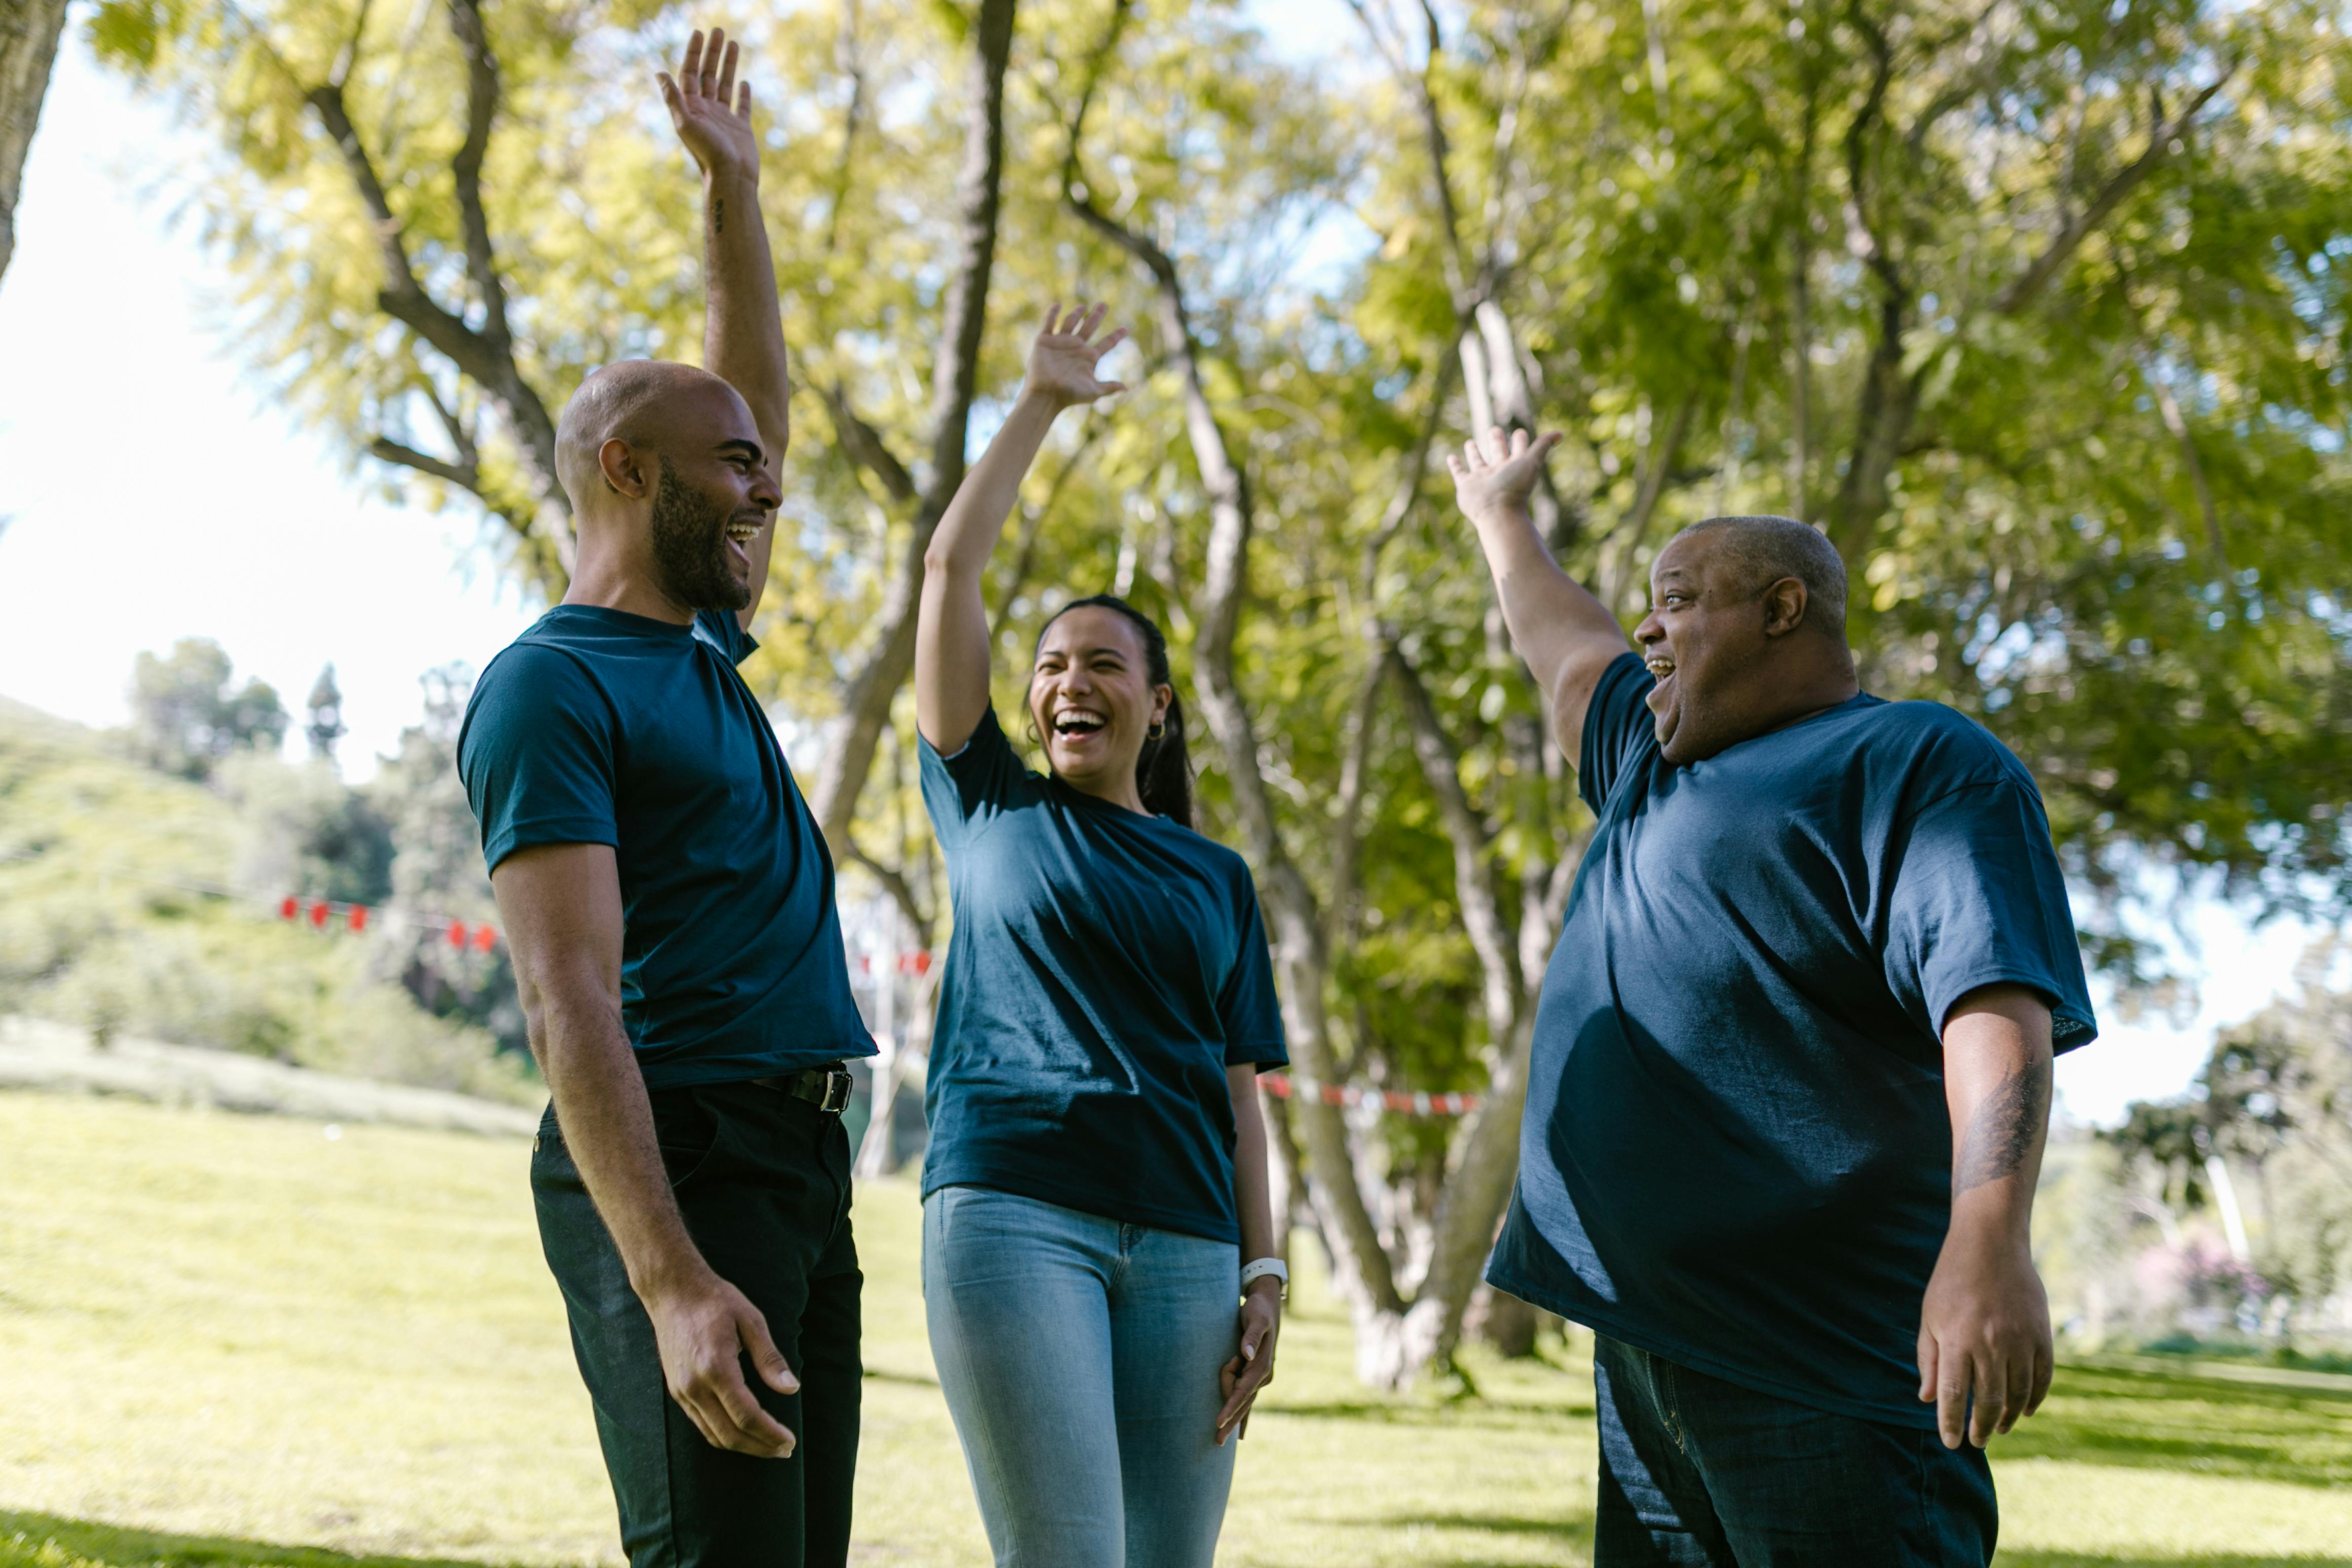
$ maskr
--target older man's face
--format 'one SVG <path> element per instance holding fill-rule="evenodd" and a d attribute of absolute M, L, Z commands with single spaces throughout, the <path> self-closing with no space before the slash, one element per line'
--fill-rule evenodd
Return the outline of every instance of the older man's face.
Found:
<path fill-rule="evenodd" d="M 1705 759 L 1768 727 L 1752 697 L 1751 666 L 1766 651 L 1766 606 L 1759 584 L 1748 580 L 1714 535 L 1703 533 L 1671 543 L 1653 565 L 1651 610 L 1633 632 L 1656 683 L 1647 699 L 1663 755 L 1678 766 Z"/>

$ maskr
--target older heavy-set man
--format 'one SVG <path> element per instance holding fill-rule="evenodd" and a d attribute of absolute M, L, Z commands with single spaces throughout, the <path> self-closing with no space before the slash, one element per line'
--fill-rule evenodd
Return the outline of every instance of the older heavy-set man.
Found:
<path fill-rule="evenodd" d="M 1598 1564 L 1960 1564 L 1990 1561 L 1998 1515 L 1982 1444 L 2039 1405 L 2053 1375 L 2049 1310 L 2030 1254 L 2028 1224 L 2049 1109 L 2051 1057 L 2095 1033 L 2064 889 L 2036 787 L 2021 764 L 1979 726 L 1939 704 L 1883 701 L 1861 692 L 1844 632 L 1846 572 L 1826 538 L 1788 517 L 1722 517 L 1687 528 L 1657 556 L 1635 654 L 1609 611 L 1559 570 L 1529 520 L 1527 501 L 1550 441 L 1491 433 L 1450 460 L 1461 507 L 1476 527 L 1515 643 L 1540 684 L 1583 799 L 1598 817 L 1539 1000 L 1517 1190 L 1488 1270 L 1495 1285 L 1594 1329 L 1601 1458 Z"/>

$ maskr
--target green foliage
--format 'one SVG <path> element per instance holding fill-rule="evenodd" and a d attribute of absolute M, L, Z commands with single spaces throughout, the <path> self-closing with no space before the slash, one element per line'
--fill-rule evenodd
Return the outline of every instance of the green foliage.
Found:
<path fill-rule="evenodd" d="M 2067 868 L 2095 906 L 2085 954 L 2126 983 L 2151 981 L 2125 906 L 2207 873 L 2260 908 L 2352 904 L 2352 546 L 2345 279 L 2352 183 L 2343 18 L 2305 0 L 1847 4 L 1502 5 L 1369 8 L 1381 46 L 1288 65 L 1228 5 L 1140 0 L 1108 56 L 1105 0 L 1024 4 L 1005 90 L 1005 179 L 975 438 L 1014 385 L 1029 327 L 1049 299 L 1107 298 L 1144 350 L 1126 399 L 1068 423 L 1033 476 L 992 575 L 999 706 L 1013 733 L 1034 630 L 1066 597 L 1110 588 L 1162 620 L 1187 693 L 1211 517 L 1160 305 L 1141 270 L 1066 210 L 1063 180 L 1174 257 L 1211 404 L 1247 477 L 1257 528 L 1235 654 L 1288 855 L 1324 902 L 1335 1053 L 1360 1075 L 1432 1088 L 1477 1082 L 1494 1062 L 1465 907 L 1490 889 L 1531 968 L 1588 824 L 1423 436 L 1458 434 L 1511 375 L 1465 385 L 1465 336 L 1526 385 L 1528 418 L 1568 433 L 1556 465 L 1561 559 L 1632 623 L 1654 555 L 1676 528 L 1715 512 L 1783 511 L 1822 523 L 1853 573 L 1853 635 L 1872 690 L 1947 702 L 1985 721 L 2036 773 Z M 423 287 L 480 312 L 454 160 L 465 131 L 466 61 L 449 29 L 386 6 L 110 0 L 90 23 L 100 53 L 205 129 L 215 152 L 181 180 L 234 279 L 251 362 L 355 460 L 392 442 L 469 476 L 508 569 L 546 589 L 560 579 L 529 514 L 523 446 L 486 391 L 384 313 L 381 241 L 314 99 L 331 82 L 372 154 Z M 748 36 L 771 154 L 762 184 L 802 416 L 751 683 L 819 744 L 908 548 L 914 507 L 854 453 L 852 410 L 920 479 L 961 150 L 964 12 L 933 0 L 891 0 L 763 16 Z M 625 354 L 697 357 L 696 191 L 646 85 L 688 19 L 665 7 L 527 2 L 488 14 L 504 92 L 481 187 L 522 377 L 551 410 L 589 366 Z M 943 920 L 903 695 L 851 836 L 925 923 Z M 1483 842 L 1461 862 L 1379 652 L 1391 637 L 1424 690 Z M 1236 839 L 1231 760 L 1201 749 L 1206 830 Z M 1443 1164 L 1444 1127 L 1391 1129 L 1399 1172 Z M 412 465 L 386 483 L 430 506 L 468 486 Z M 1358 755 L 1362 856 L 1342 853 L 1342 784 Z M 460 912 L 473 895 L 454 860 L 430 883 Z M 436 761 L 421 749 L 408 785 L 422 802 Z"/>
<path fill-rule="evenodd" d="M 0 1008 L 88 1025 L 102 1040 L 125 1033 L 261 1055 L 315 1067 L 513 1099 L 530 1097 L 529 1071 L 475 1026 L 436 1019 L 379 974 L 369 938 L 320 933 L 279 921 L 266 901 L 287 890 L 326 895 L 338 877 L 384 876 L 376 840 L 360 863 L 322 861 L 315 830 L 369 813 L 320 769 L 295 769 L 268 758 L 238 758 L 230 769 L 246 807 L 202 787 L 112 756 L 98 736 L 14 705 L 0 705 Z M 275 880 L 251 883 L 257 867 L 282 872 Z"/>
<path fill-rule="evenodd" d="M 241 688 L 232 688 L 232 665 L 225 651 L 206 638 L 181 639 L 166 658 L 142 652 L 137 657 L 130 693 L 134 747 L 148 766 L 188 779 L 203 780 L 233 754 L 246 750 L 272 751 L 282 742 L 289 718 L 273 687 L 250 676 Z"/>

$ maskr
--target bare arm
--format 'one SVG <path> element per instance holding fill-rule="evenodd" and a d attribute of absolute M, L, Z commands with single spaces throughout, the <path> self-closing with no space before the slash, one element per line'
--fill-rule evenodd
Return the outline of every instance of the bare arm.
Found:
<path fill-rule="evenodd" d="M 761 434 L 765 466 L 772 479 L 781 480 L 781 462 L 789 442 L 790 381 L 773 264 L 758 198 L 759 145 L 751 122 L 751 89 L 735 82 L 740 47 L 714 28 L 707 48 L 699 30 L 690 38 L 677 80 L 661 73 L 661 89 L 677 130 L 703 173 L 707 286 L 705 366 L 732 385 L 750 407 Z M 772 513 L 747 547 L 751 567 L 752 600 L 737 616 L 748 631 L 766 585 L 775 520 Z"/>
<path fill-rule="evenodd" d="M 662 1163 L 644 1082 L 622 1021 L 618 992 L 624 925 L 614 852 L 606 845 L 564 844 L 520 850 L 500 862 L 491 877 L 513 962 L 531 1048 L 550 1087 L 563 1139 L 655 1326 L 668 1390 L 710 1443 L 751 1454 L 780 1458 L 793 1451 L 793 1436 L 757 1404 L 737 1364 L 748 1352 L 763 1381 L 782 1394 L 799 1386 L 756 1308 L 709 1268 L 686 1231 Z"/>
<path fill-rule="evenodd" d="M 1952 1207 L 1948 1235 L 1923 1302 L 1918 1348 L 1921 1400 L 1937 1404 L 1941 1439 L 1954 1449 L 1965 1440 L 1980 1447 L 2038 1408 L 2053 1380 L 2053 1349 L 2046 1297 L 2031 1258 L 2030 1218 L 2046 1134 L 2052 1092 L 2052 1023 L 2050 1010 L 2036 993 L 2018 985 L 1995 985 L 1971 991 L 1956 1003 L 1944 1027 L 1945 1079 L 1953 1144 Z"/>
<path fill-rule="evenodd" d="M 1592 694 L 1606 665 L 1630 647 L 1624 633 L 1608 609 L 1560 569 L 1534 526 L 1528 504 L 1543 462 L 1559 437 L 1549 434 L 1531 443 L 1523 430 L 1508 436 L 1496 428 L 1446 459 L 1456 486 L 1457 505 L 1475 527 L 1512 638 L 1550 705 L 1559 744 L 1571 767 L 1579 766 L 1583 721 Z"/>
<path fill-rule="evenodd" d="M 1097 381 L 1094 371 L 1101 357 L 1126 337 L 1123 328 L 1096 340 L 1105 308 L 1080 306 L 1063 319 L 1055 304 L 1033 348 L 1022 393 L 989 446 L 961 484 L 929 543 L 918 622 L 915 672 L 919 728 L 936 749 L 951 755 L 967 741 L 990 705 L 988 622 L 982 590 L 982 575 L 1025 476 L 1055 418 L 1064 408 L 1125 390 L 1121 382 Z"/>
<path fill-rule="evenodd" d="M 1227 1068 L 1228 1089 L 1235 1122 L 1234 1190 L 1243 1261 L 1282 1255 L 1270 1203 L 1267 1138 L 1256 1090 L 1257 1069 L 1253 1063 Z M 1216 1439 L 1221 1446 L 1232 1431 L 1244 1436 L 1255 1395 L 1273 1379 L 1275 1349 L 1280 1324 L 1283 1283 L 1270 1275 L 1253 1281 L 1242 1299 L 1239 1354 L 1224 1366 L 1220 1381 L 1225 1396 L 1217 1422 Z"/>

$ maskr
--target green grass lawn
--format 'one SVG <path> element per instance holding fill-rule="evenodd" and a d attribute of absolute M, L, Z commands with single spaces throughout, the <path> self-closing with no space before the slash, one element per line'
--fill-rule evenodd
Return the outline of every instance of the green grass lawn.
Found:
<path fill-rule="evenodd" d="M 537 1253 L 521 1143 L 357 1126 L 331 1140 L 317 1124 L 0 1092 L 0 1568 L 209 1564 L 327 1568 L 330 1563 L 541 1563 L 615 1562 L 613 1516 L 554 1291 Z M 1592 1497 L 1590 1378 L 1578 1347 L 1546 1364 L 1472 1360 L 1478 1398 L 1377 1397 L 1352 1382 L 1345 1316 L 1310 1277 L 1302 1280 L 1282 1344 L 1280 1372 L 1245 1445 L 1221 1562 L 1235 1568 L 1496 1568 L 1587 1563 Z M 2068 1367 L 2042 1416 L 1997 1448 L 2009 1564 L 2177 1567 L 2352 1562 L 2352 1397 L 2131 1373 Z M 911 1187 L 894 1181 L 862 1191 L 856 1218 L 868 1276 L 866 1424 L 860 1474 L 859 1562 L 929 1568 L 986 1562 L 960 1457 L 924 1344 L 915 1272 L 917 1207 Z"/>

